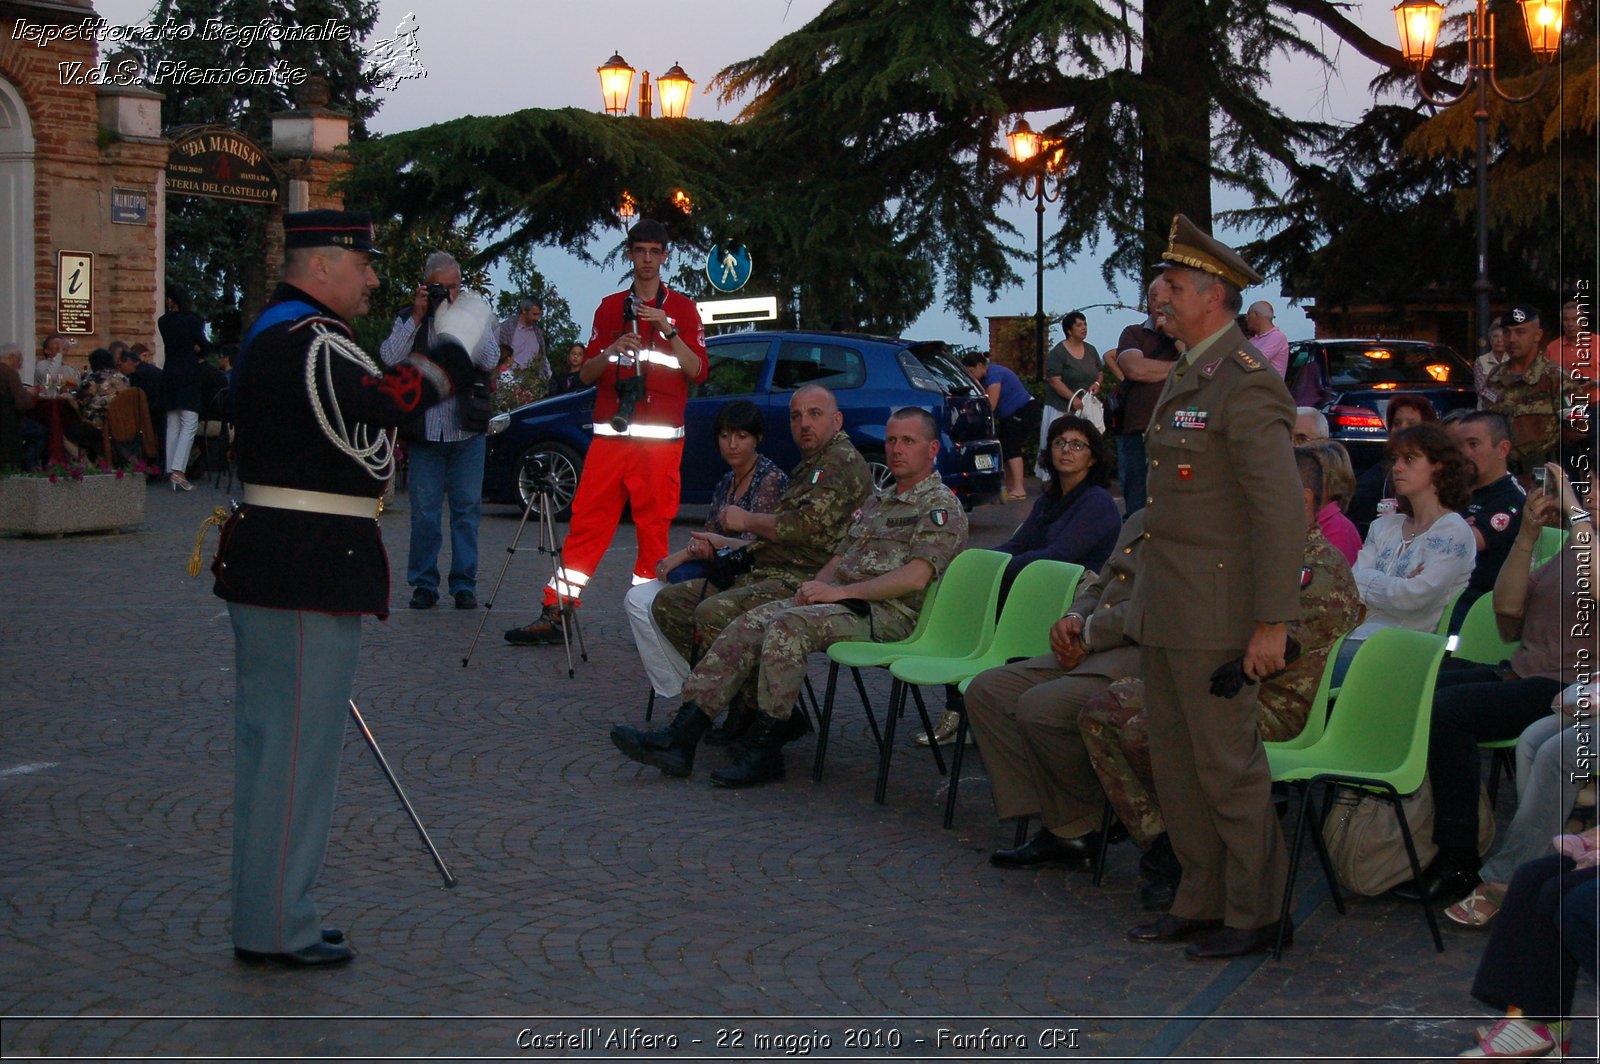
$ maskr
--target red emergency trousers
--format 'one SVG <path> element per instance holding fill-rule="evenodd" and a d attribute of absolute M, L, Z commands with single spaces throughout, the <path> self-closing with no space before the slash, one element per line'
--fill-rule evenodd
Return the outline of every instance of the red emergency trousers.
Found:
<path fill-rule="evenodd" d="M 590 444 L 580 482 L 572 504 L 572 520 L 562 553 L 563 566 L 545 589 L 544 603 L 551 606 L 560 599 L 576 604 L 616 532 L 625 502 L 630 506 L 637 539 L 637 552 L 633 570 L 633 584 L 655 579 L 657 565 L 668 552 L 669 529 L 680 502 L 680 471 L 683 440 L 651 440 L 598 436 Z"/>

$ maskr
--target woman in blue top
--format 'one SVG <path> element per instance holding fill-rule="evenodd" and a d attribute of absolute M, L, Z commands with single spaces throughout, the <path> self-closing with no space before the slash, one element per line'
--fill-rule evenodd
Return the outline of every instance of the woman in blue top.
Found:
<path fill-rule="evenodd" d="M 1036 433 L 1042 410 L 1040 401 L 1032 396 L 1015 373 L 1005 366 L 990 362 L 986 352 L 970 352 L 961 359 L 969 376 L 984 389 L 994 411 L 1005 465 L 1005 489 L 1008 502 L 1027 499 L 1022 453 L 1023 444 Z"/>
<path fill-rule="evenodd" d="M 1110 477 L 1107 448 L 1102 434 L 1088 420 L 1076 415 L 1062 415 L 1051 424 L 1047 434 L 1046 454 L 1051 477 L 1025 519 L 1008 540 L 991 549 L 1012 555 L 1002 578 L 999 603 L 1003 606 L 1015 577 L 1030 563 L 1041 558 L 1081 564 L 1088 572 L 1098 572 L 1108 560 L 1123 525 L 1119 508 L 1106 486 Z M 946 688 L 946 710 L 935 728 L 935 738 L 942 743 L 952 738 L 959 722 L 960 695 L 954 686 Z M 916 741 L 926 746 L 925 732 Z"/>
<path fill-rule="evenodd" d="M 1046 452 L 1040 463 L 1053 474 L 1021 525 L 1008 540 L 992 549 L 1013 555 L 1002 581 L 1002 601 L 1016 575 L 1029 563 L 1041 558 L 1081 564 L 1087 572 L 1098 572 L 1108 559 L 1121 529 L 1121 515 L 1113 497 L 1106 487 L 1110 476 L 1104 437 L 1089 421 L 1076 415 L 1064 415 L 1052 423 L 1046 437 Z"/>

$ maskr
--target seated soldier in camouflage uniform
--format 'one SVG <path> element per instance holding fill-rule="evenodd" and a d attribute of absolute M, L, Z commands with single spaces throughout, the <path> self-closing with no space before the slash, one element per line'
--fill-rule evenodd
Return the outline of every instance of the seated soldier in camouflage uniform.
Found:
<path fill-rule="evenodd" d="M 1561 412 L 1582 389 L 1576 378 L 1549 360 L 1541 353 L 1543 332 L 1537 307 L 1519 304 L 1504 319 L 1508 357 L 1487 377 L 1479 398 L 1479 407 L 1504 414 L 1510 426 L 1513 446 L 1507 465 L 1512 472 L 1525 476 L 1546 462 L 1558 460 L 1562 435 Z"/>
<path fill-rule="evenodd" d="M 732 533 L 754 533 L 755 542 L 701 532 L 692 533 L 694 539 L 707 541 L 711 547 L 745 547 L 752 559 L 754 569 L 737 577 L 729 589 L 718 592 L 702 579 L 664 587 L 651 605 L 651 615 L 672 646 L 690 665 L 735 618 L 758 605 L 787 598 L 831 558 L 853 514 L 871 493 L 871 479 L 867 464 L 842 429 L 843 420 L 835 396 L 822 385 L 805 385 L 790 397 L 790 430 L 802 457 L 773 513 L 758 515 L 734 506 L 724 509 L 721 520 Z M 722 745 L 740 736 L 754 720 L 754 689 L 706 739 L 711 745 Z"/>
<path fill-rule="evenodd" d="M 1291 623 L 1290 634 L 1302 647 L 1300 656 L 1279 673 L 1263 681 L 1258 701 L 1263 741 L 1283 742 L 1301 733 L 1335 639 L 1359 625 L 1365 613 L 1347 560 L 1323 535 L 1316 520 L 1316 501 L 1323 495 L 1322 466 L 1311 449 L 1296 449 L 1308 520 L 1301 580 L 1300 620 Z M 1135 841 L 1144 849 L 1140 902 L 1147 911 L 1166 911 L 1171 907 L 1182 871 L 1170 845 L 1152 783 L 1154 775 L 1151 767 L 1142 680 L 1135 676 L 1120 679 L 1085 704 L 1077 723 L 1091 763 L 1106 796 Z"/>
<path fill-rule="evenodd" d="M 689 776 L 699 740 L 748 680 L 755 678 L 757 716 L 741 759 L 729 768 L 712 772 L 712 782 L 720 786 L 744 787 L 784 778 L 781 749 L 803 680 L 807 655 L 843 640 L 893 641 L 908 636 L 914 627 L 925 589 L 967 543 L 967 521 L 962 507 L 934 470 L 939 432 L 933 417 L 919 407 L 898 409 L 888 420 L 884 452 L 894 484 L 874 494 L 854 517 L 837 552 L 812 579 L 800 584 L 792 597 L 764 604 L 737 617 L 718 637 L 684 683 L 682 707 L 668 728 L 647 731 L 620 725 L 611 730 L 611 741 L 631 759 L 660 768 L 665 775 Z"/>

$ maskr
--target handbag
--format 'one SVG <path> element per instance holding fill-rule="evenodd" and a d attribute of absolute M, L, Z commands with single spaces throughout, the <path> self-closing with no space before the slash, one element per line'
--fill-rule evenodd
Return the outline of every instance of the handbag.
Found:
<path fill-rule="evenodd" d="M 1074 392 L 1073 400 L 1081 402 L 1081 407 L 1076 413 L 1095 426 L 1103 434 L 1106 430 L 1105 405 L 1098 396 L 1087 389 L 1080 389 Z"/>
<path fill-rule="evenodd" d="M 1341 887 L 1365 896 L 1377 896 L 1414 878 L 1397 818 L 1386 796 L 1379 793 L 1339 786 L 1322 832 L 1335 875 Z M 1417 791 L 1400 799 L 1421 867 L 1425 869 L 1439 851 L 1432 839 L 1434 808 L 1430 782 L 1426 779 Z M 1480 786 L 1478 851 L 1481 858 L 1493 844 L 1496 829 L 1493 810 Z"/>
<path fill-rule="evenodd" d="M 1102 401 L 1103 411 L 1103 431 L 1108 435 L 1120 435 L 1123 430 L 1127 400 L 1132 384 L 1124 379 L 1111 389 L 1109 396 Z"/>

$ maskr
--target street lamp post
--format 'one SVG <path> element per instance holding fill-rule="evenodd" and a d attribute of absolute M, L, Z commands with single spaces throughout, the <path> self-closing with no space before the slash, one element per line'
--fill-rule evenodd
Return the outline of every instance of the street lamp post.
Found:
<path fill-rule="evenodd" d="M 1018 165 L 1025 168 L 1022 195 L 1024 199 L 1036 201 L 1036 312 L 1035 316 L 1036 348 L 1036 378 L 1044 379 L 1045 330 L 1043 304 L 1043 251 L 1045 203 L 1057 201 L 1062 193 L 1058 187 L 1053 191 L 1046 189 L 1045 178 L 1047 173 L 1058 174 L 1064 165 L 1064 149 L 1059 141 L 1050 140 L 1031 130 L 1026 120 L 1019 119 L 1007 136 L 1008 152 Z"/>
<path fill-rule="evenodd" d="M 1501 88 L 1495 74 L 1495 31 L 1487 0 L 1478 0 L 1469 26 L 1467 79 L 1458 96 L 1439 98 L 1428 90 L 1425 71 L 1433 56 L 1445 8 L 1435 0 L 1405 0 L 1394 9 L 1403 56 L 1416 70 L 1418 94 L 1435 106 L 1451 106 L 1475 92 L 1476 145 L 1477 273 L 1473 287 L 1479 356 L 1489 350 L 1488 327 L 1490 284 L 1488 276 L 1488 105 L 1490 91 L 1512 105 L 1530 100 L 1544 88 L 1550 63 L 1558 53 L 1565 0 L 1519 0 L 1531 50 L 1539 64 L 1539 83 L 1525 95 L 1512 95 Z"/>
<path fill-rule="evenodd" d="M 627 112 L 635 69 L 616 53 L 596 70 L 600 78 L 605 111 L 613 115 L 622 115 Z M 666 118 L 681 118 L 685 117 L 695 81 L 686 74 L 680 64 L 675 64 L 655 82 L 660 91 L 662 116 Z M 652 118 L 653 101 L 650 74 L 645 70 L 642 74 L 638 102 L 639 117 Z"/>

